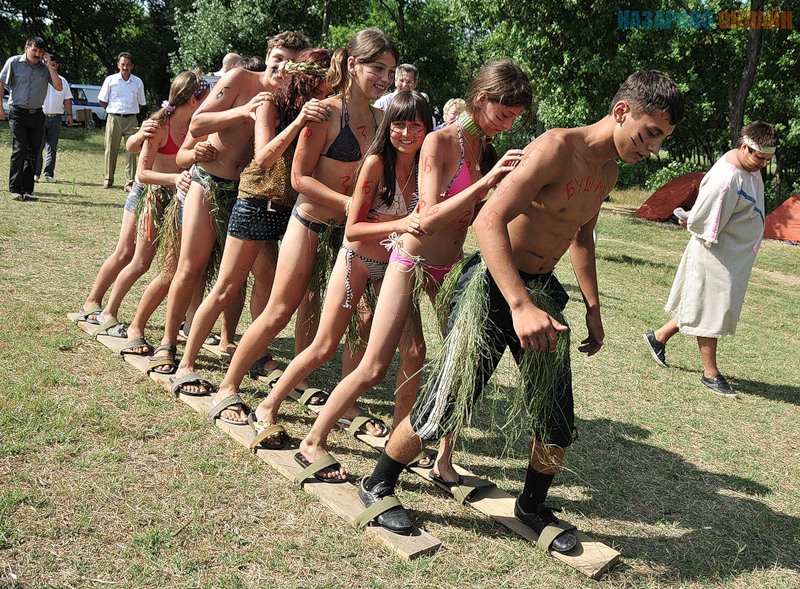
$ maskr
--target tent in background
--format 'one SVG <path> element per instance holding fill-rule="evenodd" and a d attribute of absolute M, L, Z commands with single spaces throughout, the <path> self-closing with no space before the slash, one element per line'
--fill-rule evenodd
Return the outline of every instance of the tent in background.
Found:
<path fill-rule="evenodd" d="M 786 241 L 800 242 L 800 193 L 789 198 L 780 206 L 767 216 L 765 223 L 764 238 Z"/>
<path fill-rule="evenodd" d="M 654 192 L 648 199 L 634 214 L 638 217 L 649 220 L 663 222 L 671 218 L 675 208 L 681 207 L 688 211 L 694 204 L 698 194 L 700 183 L 706 172 L 692 172 L 673 179 Z"/>

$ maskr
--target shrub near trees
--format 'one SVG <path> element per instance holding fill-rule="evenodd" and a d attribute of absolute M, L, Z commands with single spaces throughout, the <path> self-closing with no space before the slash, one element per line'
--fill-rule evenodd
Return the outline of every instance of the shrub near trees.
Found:
<path fill-rule="evenodd" d="M 314 44 L 336 48 L 363 26 L 379 26 L 397 41 L 403 61 L 414 63 L 420 69 L 421 85 L 437 110 L 451 97 L 466 95 L 468 81 L 482 62 L 495 57 L 511 56 L 530 74 L 538 94 L 538 113 L 533 125 L 514 137 L 498 137 L 499 148 L 524 143 L 548 127 L 582 125 L 603 115 L 619 82 L 635 69 L 652 68 L 668 72 L 687 94 L 687 117 L 665 146 L 671 159 L 704 168 L 728 149 L 743 122 L 760 118 L 776 125 L 782 140 L 774 165 L 767 172 L 767 196 L 773 207 L 800 188 L 800 84 L 798 63 L 800 34 L 793 29 L 768 30 L 720 29 L 673 28 L 666 30 L 618 29 L 618 11 L 624 9 L 617 0 L 588 2 L 493 0 L 229 0 L 84 0 L 39 4 L 26 0 L 3 0 L 0 9 L 0 45 L 0 58 L 20 51 L 18 45 L 30 34 L 39 34 L 60 51 L 68 79 L 92 83 L 113 69 L 113 58 L 119 50 L 130 50 L 137 58 L 137 72 L 144 80 L 153 104 L 164 96 L 171 74 L 195 65 L 208 72 L 218 69 L 222 56 L 231 49 L 246 55 L 263 55 L 267 37 L 283 29 L 303 30 Z M 706 10 L 717 16 L 721 11 L 778 9 L 800 15 L 800 0 L 786 0 L 772 7 L 763 0 L 684 2 L 644 0 L 635 6 L 638 11 Z"/>

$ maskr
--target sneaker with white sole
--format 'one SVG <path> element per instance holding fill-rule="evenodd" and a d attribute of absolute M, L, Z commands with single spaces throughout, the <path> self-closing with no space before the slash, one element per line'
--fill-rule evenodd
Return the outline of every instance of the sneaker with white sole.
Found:
<path fill-rule="evenodd" d="M 55 183 L 57 182 L 55 178 L 51 176 L 44 176 L 44 178 L 45 182 L 50 183 Z"/>
<path fill-rule="evenodd" d="M 667 367 L 665 356 L 665 345 L 656 339 L 653 331 L 642 335 L 654 360 L 662 367 Z"/>

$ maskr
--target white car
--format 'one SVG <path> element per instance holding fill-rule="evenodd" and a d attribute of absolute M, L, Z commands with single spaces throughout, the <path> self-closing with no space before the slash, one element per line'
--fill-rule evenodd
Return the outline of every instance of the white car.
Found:
<path fill-rule="evenodd" d="M 106 110 L 98 103 L 98 98 L 101 86 L 94 85 L 70 84 L 71 91 L 73 96 L 73 119 L 76 124 L 82 124 L 87 128 L 92 129 L 100 127 L 105 123 L 107 116 Z M 66 121 L 66 115 L 62 116 Z"/>

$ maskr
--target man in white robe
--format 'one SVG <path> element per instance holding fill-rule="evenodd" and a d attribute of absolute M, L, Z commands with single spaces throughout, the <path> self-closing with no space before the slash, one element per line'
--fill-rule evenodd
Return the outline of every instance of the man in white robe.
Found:
<path fill-rule="evenodd" d="M 725 335 L 735 333 L 753 264 L 761 242 L 764 226 L 764 187 L 760 171 L 773 157 L 777 140 L 776 132 L 770 125 L 757 121 L 744 127 L 736 148 L 728 152 L 714 164 L 701 183 L 697 200 L 686 221 L 680 221 L 692 234 L 678 269 L 665 309 L 673 318 L 659 329 L 643 335 L 654 360 L 665 367 L 665 345 L 678 332 L 697 337 L 703 363 L 702 383 L 719 395 L 733 398 L 738 395 L 718 369 L 716 357 L 717 340 Z"/>

